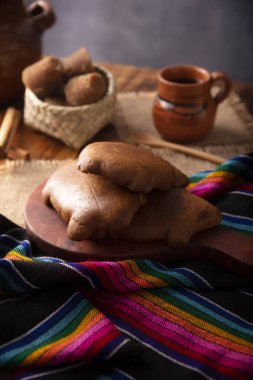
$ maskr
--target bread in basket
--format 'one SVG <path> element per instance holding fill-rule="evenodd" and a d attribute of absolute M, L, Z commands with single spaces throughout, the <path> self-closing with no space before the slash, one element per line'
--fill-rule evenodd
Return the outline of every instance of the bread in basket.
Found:
<path fill-rule="evenodd" d="M 103 98 L 94 103 L 75 107 L 55 105 L 45 102 L 37 97 L 30 89 L 26 88 L 25 93 L 25 97 L 24 118 L 25 124 L 33 128 L 56 138 L 62 141 L 69 147 L 79 150 L 100 130 L 111 121 L 114 113 L 115 103 L 116 97 L 114 79 L 112 74 L 104 67 L 95 65 L 95 70 L 104 76 L 108 84 L 106 93 Z"/>

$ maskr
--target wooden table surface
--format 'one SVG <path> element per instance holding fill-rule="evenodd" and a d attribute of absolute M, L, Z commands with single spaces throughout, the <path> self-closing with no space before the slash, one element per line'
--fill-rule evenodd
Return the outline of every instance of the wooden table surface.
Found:
<path fill-rule="evenodd" d="M 60 159 L 73 158 L 77 157 L 78 153 L 72 149 L 68 148 L 62 143 L 53 138 L 47 136 L 41 133 L 35 131 L 22 125 L 19 129 L 14 139 L 13 144 L 30 152 L 31 158 L 36 159 Z M 102 62 L 102 64 L 114 74 L 118 93 L 119 92 L 140 91 L 152 91 L 156 89 L 157 85 L 157 80 L 158 70 L 149 68 L 148 68 L 117 64 L 110 64 Z M 253 114 L 253 83 L 234 83 L 234 89 L 245 103 L 252 114 Z"/>

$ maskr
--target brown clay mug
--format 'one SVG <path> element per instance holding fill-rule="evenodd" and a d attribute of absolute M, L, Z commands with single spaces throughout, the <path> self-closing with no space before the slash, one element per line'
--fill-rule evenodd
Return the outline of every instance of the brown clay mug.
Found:
<path fill-rule="evenodd" d="M 209 133 L 213 126 L 215 118 L 217 107 L 228 95 L 232 87 L 232 82 L 227 75 L 220 71 L 210 72 L 204 68 L 193 65 L 178 65 L 174 66 L 168 66 L 164 68 L 159 72 L 158 81 L 158 90 L 153 105 L 153 119 L 155 127 L 164 138 L 174 142 L 191 142 L 199 140 L 203 138 Z M 214 85 L 220 87 L 218 92 L 214 97 L 211 90 Z"/>

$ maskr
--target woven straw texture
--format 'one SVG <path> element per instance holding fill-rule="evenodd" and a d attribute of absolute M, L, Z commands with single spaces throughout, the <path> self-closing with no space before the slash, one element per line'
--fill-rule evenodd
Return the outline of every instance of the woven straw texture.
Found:
<path fill-rule="evenodd" d="M 95 103 L 76 107 L 55 106 L 42 101 L 30 90 L 26 88 L 25 95 L 24 120 L 26 124 L 35 129 L 41 131 L 62 141 L 68 146 L 77 150 L 78 150 L 101 129 L 110 122 L 114 114 L 115 102 L 115 92 L 114 79 L 112 74 L 102 66 L 96 66 L 96 69 L 105 76 L 108 82 L 108 89 L 107 93 L 102 99 Z"/>

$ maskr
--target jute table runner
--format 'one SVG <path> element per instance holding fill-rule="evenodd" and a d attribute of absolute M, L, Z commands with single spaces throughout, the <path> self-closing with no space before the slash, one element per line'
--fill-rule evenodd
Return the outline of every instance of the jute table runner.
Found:
<path fill-rule="evenodd" d="M 0 165 L 0 213 L 19 225 L 24 226 L 23 210 L 30 193 L 42 182 L 47 179 L 50 174 L 66 161 L 35 160 L 29 161 L 7 161 L 2 165 Z"/>
<path fill-rule="evenodd" d="M 32 190 L 48 177 L 54 171 L 61 165 L 65 164 L 67 161 L 32 160 L 28 162 L 20 161 L 5 161 L 0 167 L 0 213 L 6 216 L 19 225 L 24 226 L 23 210 L 28 197 Z M 253 123 L 252 118 L 247 112 L 245 107 L 233 93 L 219 108 L 215 125 L 210 135 L 195 147 L 220 156 L 225 160 L 237 155 L 246 153 L 253 150 Z M 148 131 L 157 134 L 152 123 L 151 109 L 154 93 L 127 93 L 118 95 L 118 100 L 114 123 L 118 134 L 122 140 L 128 141 L 130 134 L 135 131 Z M 153 152 L 168 160 L 188 175 L 202 170 L 206 170 L 214 168 L 215 164 L 178 153 L 165 149 L 152 149 Z"/>
<path fill-rule="evenodd" d="M 203 140 L 192 145 L 200 147 L 227 145 L 242 144 L 249 142 L 253 142 L 253 119 L 240 99 L 233 91 L 228 98 L 219 105 L 214 126 L 210 134 Z M 119 94 L 117 100 L 117 107 L 114 121 L 119 135 L 122 139 L 127 139 L 131 133 L 138 131 L 151 133 L 157 136 L 160 136 L 153 125 L 152 116 L 152 104 L 155 96 L 155 92 L 147 92 L 139 93 L 131 92 Z"/>
<path fill-rule="evenodd" d="M 228 98 L 218 107 L 215 124 L 211 132 L 204 140 L 194 144 L 187 144 L 191 147 L 224 157 L 224 161 L 240 154 L 244 154 L 253 150 L 253 119 L 247 110 L 246 106 L 233 91 Z M 153 125 L 152 116 L 152 103 L 155 96 L 155 92 L 133 93 L 124 93 L 118 95 L 116 111 L 114 121 L 118 135 L 123 141 L 127 141 L 131 140 L 131 135 L 135 132 L 146 132 L 151 133 L 156 136 L 160 136 Z M 152 151 L 169 161 L 189 175 L 199 171 L 213 169 L 216 165 L 212 163 L 194 158 L 190 156 L 172 151 L 172 150 L 158 148 L 160 149 L 152 149 Z"/>

